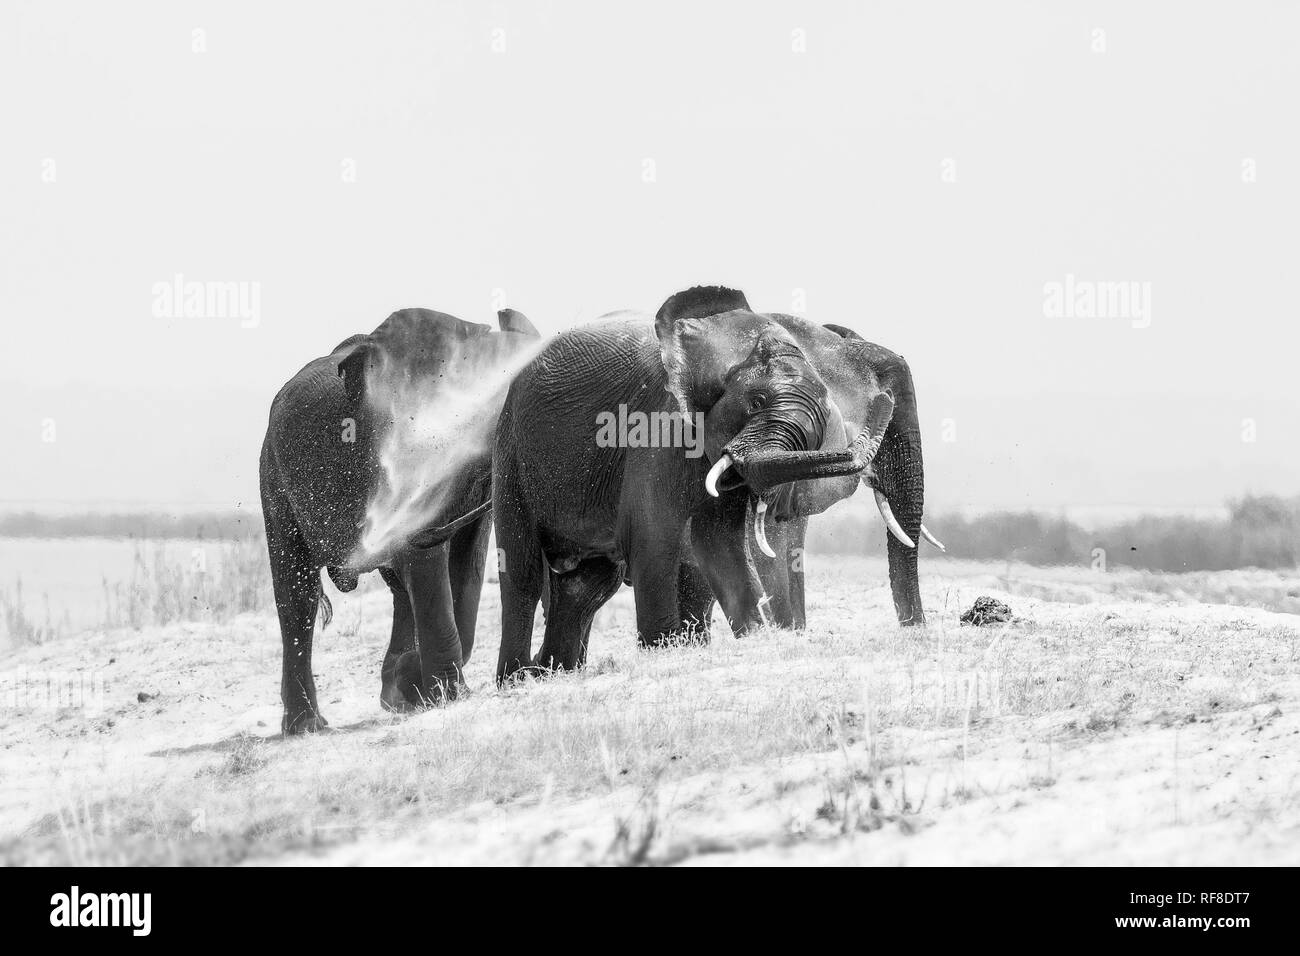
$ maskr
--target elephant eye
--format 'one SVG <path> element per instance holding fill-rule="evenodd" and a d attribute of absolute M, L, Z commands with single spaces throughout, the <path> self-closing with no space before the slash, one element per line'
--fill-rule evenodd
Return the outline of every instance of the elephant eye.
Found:
<path fill-rule="evenodd" d="M 768 398 L 765 393 L 757 392 L 750 395 L 747 405 L 748 410 L 751 414 L 756 413 L 764 408 L 768 403 Z"/>

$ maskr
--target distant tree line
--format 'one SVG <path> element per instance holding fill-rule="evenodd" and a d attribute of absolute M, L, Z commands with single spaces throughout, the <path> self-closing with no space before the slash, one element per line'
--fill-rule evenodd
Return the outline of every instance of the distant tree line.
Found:
<path fill-rule="evenodd" d="M 0 515 L 0 537 L 37 538 L 61 538 L 84 537 L 148 540 L 176 539 L 203 540 L 242 540 L 253 534 L 263 534 L 263 522 L 260 512 L 228 511 L 213 511 L 181 514 L 137 512 L 117 513 L 44 514 L 36 512 L 18 512 Z"/>
<path fill-rule="evenodd" d="M 1092 565 L 1096 549 L 1102 549 L 1106 565 L 1163 571 L 1209 571 L 1253 567 L 1271 569 L 1296 567 L 1300 551 L 1300 497 L 1250 496 L 1230 501 L 1227 519 L 1209 519 L 1175 516 L 1145 516 L 1088 531 L 1065 518 L 1036 512 L 997 512 L 967 518 L 957 515 L 927 517 L 927 524 L 941 537 L 953 557 L 984 560 L 1013 560 L 1035 565 Z M 808 543 L 811 552 L 884 554 L 884 530 L 876 516 L 848 515 L 835 522 L 811 522 Z"/>
<path fill-rule="evenodd" d="M 970 518 L 952 514 L 927 517 L 927 523 L 944 541 L 952 557 L 981 560 L 1013 560 L 1036 565 L 1092 565 L 1096 549 L 1103 549 L 1106 565 L 1165 571 L 1208 571 L 1252 567 L 1271 569 L 1296 567 L 1300 551 L 1300 497 L 1250 496 L 1230 501 L 1226 520 L 1171 516 L 1146 516 L 1089 531 L 1064 518 L 1031 511 L 989 513 Z M 228 511 L 185 514 L 128 513 L 51 515 L 29 512 L 0 515 L 0 537 L 157 539 L 243 540 L 262 534 L 262 518 L 257 512 Z M 875 514 L 846 513 L 833 520 L 812 520 L 807 544 L 812 553 L 884 555 L 884 528 Z"/>

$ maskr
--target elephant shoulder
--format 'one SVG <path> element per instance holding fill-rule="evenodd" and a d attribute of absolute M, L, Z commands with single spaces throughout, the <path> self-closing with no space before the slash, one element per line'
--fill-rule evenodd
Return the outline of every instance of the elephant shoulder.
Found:
<path fill-rule="evenodd" d="M 642 354 L 653 357 L 658 354 L 652 320 L 643 313 L 628 311 L 608 314 L 593 322 L 567 330 L 561 333 L 545 346 L 538 357 L 548 363 L 560 363 L 572 368 L 592 367 L 601 368 L 613 360 L 626 360 Z"/>
<path fill-rule="evenodd" d="M 567 330 L 552 338 L 516 377 L 511 389 L 513 401 L 569 407 L 595 408 L 615 407 L 649 388 L 662 387 L 663 372 L 651 317 L 638 313 L 622 313 Z"/>

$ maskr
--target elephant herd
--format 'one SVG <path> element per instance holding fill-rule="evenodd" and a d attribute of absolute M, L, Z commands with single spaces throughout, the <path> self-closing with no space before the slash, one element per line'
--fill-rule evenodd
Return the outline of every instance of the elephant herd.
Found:
<path fill-rule="evenodd" d="M 670 296 L 653 317 L 637 312 L 614 313 L 544 342 L 520 312 L 501 310 L 496 330 L 423 308 L 397 311 L 370 334 L 353 336 L 300 370 L 274 398 L 261 454 L 260 481 L 272 578 L 283 643 L 282 732 L 296 734 L 323 729 L 310 660 L 317 609 L 330 618 L 320 569 L 344 592 L 355 588 L 359 574 L 378 569 L 393 594 L 392 636 L 382 667 L 381 704 L 392 711 L 455 698 L 473 646 L 490 529 L 495 526 L 501 599 L 501 639 L 496 675 L 500 683 L 520 672 L 579 668 L 585 661 L 593 616 L 624 582 L 633 587 L 638 638 L 643 647 L 707 637 L 715 601 L 737 635 L 762 624 L 801 628 L 805 621 L 802 553 L 807 520 L 867 484 L 886 524 L 890 583 L 900 625 L 924 624 L 915 548 L 922 535 L 942 548 L 922 524 L 924 481 L 916 396 L 903 358 L 841 326 L 821 326 L 794 315 L 753 312 L 741 291 L 700 286 Z M 430 384 L 420 415 L 438 416 L 455 393 L 501 373 L 502 387 L 477 411 L 490 418 L 480 435 L 465 427 L 438 451 L 437 482 L 412 482 L 427 504 L 399 539 L 374 548 L 363 541 L 376 520 L 377 488 L 392 485 L 404 466 L 385 451 L 410 417 L 391 400 L 394 385 Z M 545 634 L 536 656 L 530 647 L 537 604 L 545 606 Z"/>

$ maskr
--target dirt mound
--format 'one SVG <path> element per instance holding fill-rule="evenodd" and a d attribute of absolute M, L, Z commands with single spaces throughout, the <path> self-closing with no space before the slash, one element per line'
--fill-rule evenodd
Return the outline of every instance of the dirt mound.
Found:
<path fill-rule="evenodd" d="M 974 605 L 960 616 L 960 623 L 964 625 L 983 626 L 1007 622 L 1013 620 L 1013 612 L 1007 604 L 988 596 L 981 596 L 975 600 Z"/>

